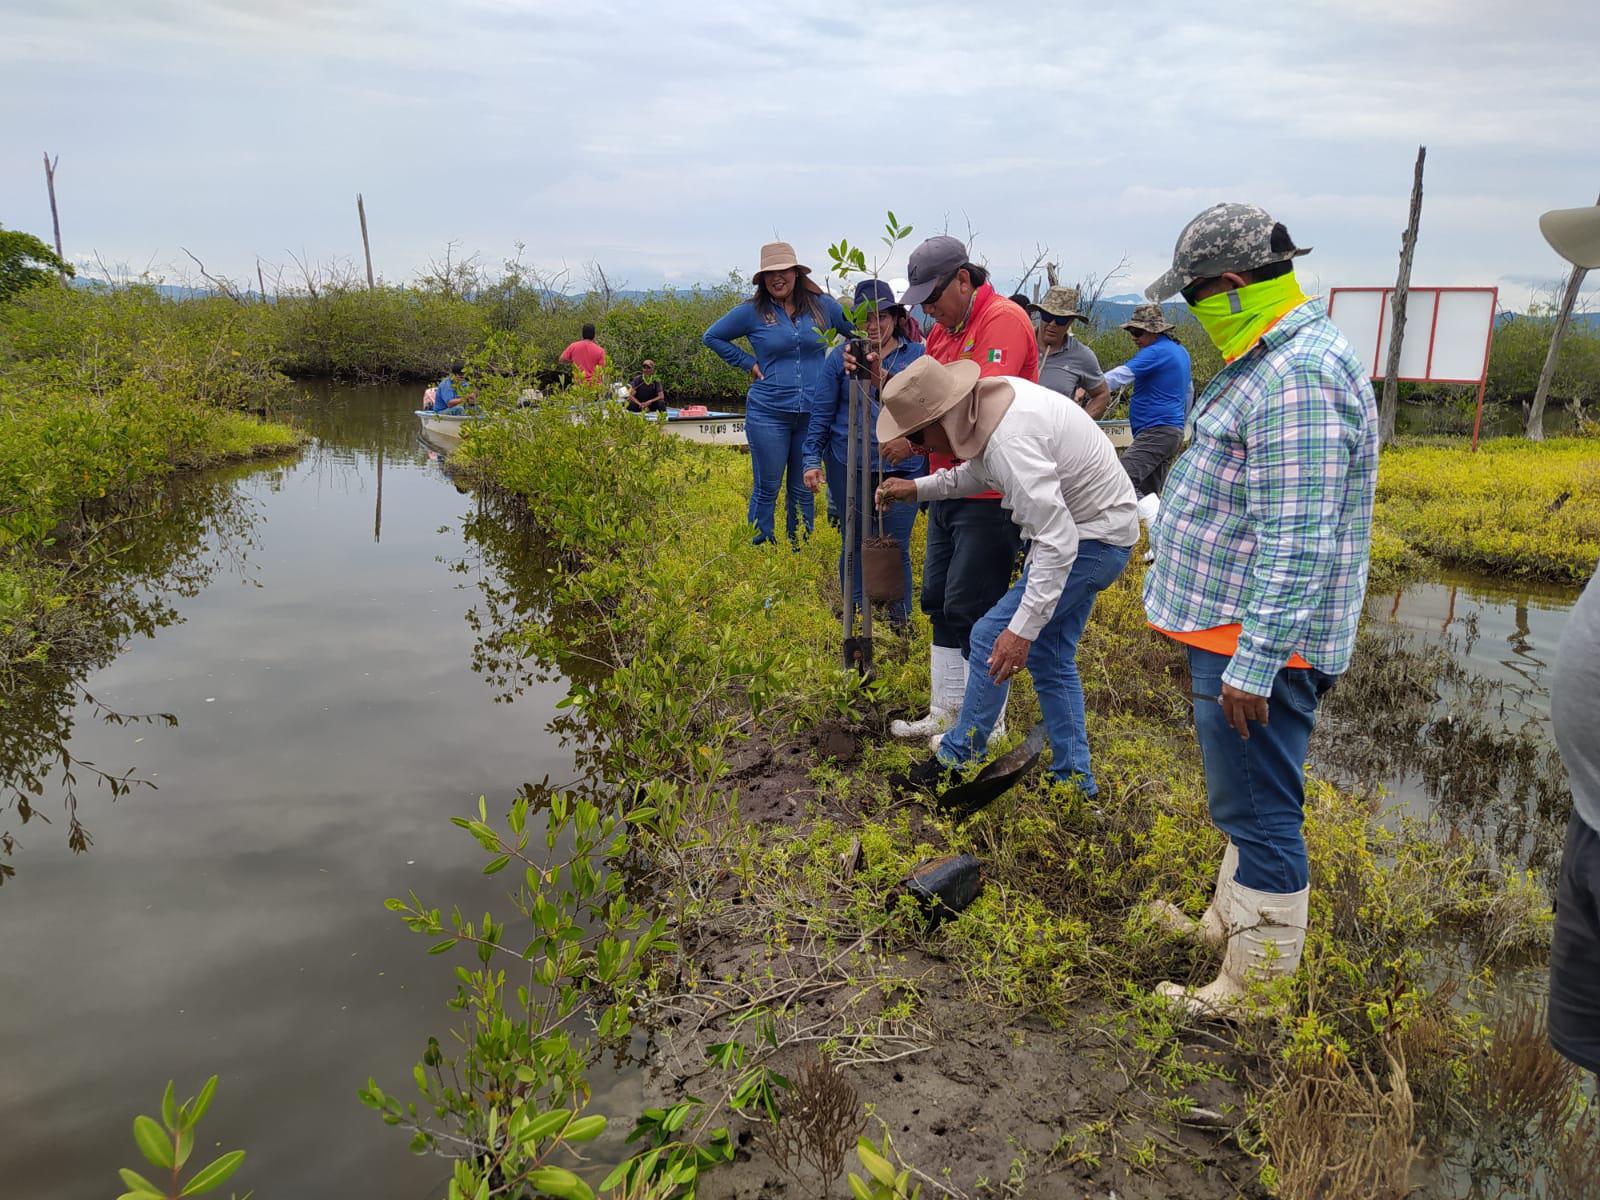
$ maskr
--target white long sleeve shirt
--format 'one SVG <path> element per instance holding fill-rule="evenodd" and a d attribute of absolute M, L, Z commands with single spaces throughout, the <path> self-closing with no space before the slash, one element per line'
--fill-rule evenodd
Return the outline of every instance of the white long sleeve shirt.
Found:
<path fill-rule="evenodd" d="M 1125 547 L 1134 545 L 1140 536 L 1135 493 L 1108 437 L 1078 404 L 1063 404 L 1056 393 L 1020 378 L 1006 378 L 1016 396 L 979 456 L 916 481 L 919 502 L 972 496 L 991 489 L 1000 491 L 1003 504 L 1032 545 L 1028 557 L 1028 579 L 1020 605 L 1008 628 L 1016 635 L 1033 642 L 1053 615 L 1083 538 Z"/>

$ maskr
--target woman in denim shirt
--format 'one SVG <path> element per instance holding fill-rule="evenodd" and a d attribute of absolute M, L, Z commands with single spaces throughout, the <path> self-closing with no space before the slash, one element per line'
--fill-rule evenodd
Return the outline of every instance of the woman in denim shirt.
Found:
<path fill-rule="evenodd" d="M 853 303 L 873 302 L 874 309 L 864 322 L 866 334 L 883 367 L 878 385 L 864 382 L 861 397 L 869 409 L 868 429 L 872 495 L 886 474 L 914 478 L 926 472 L 926 458 L 917 455 L 903 460 L 886 470 L 879 457 L 876 430 L 880 385 L 924 353 L 922 344 L 908 340 L 908 310 L 897 305 L 891 286 L 879 280 L 865 280 L 857 286 Z M 804 449 L 805 485 L 814 493 L 826 479 L 830 503 L 849 522 L 859 522 L 859 514 L 845 514 L 847 475 L 850 377 L 844 371 L 842 345 L 827 355 L 812 411 Z M 894 505 L 880 517 L 884 534 L 900 544 L 904 581 L 903 598 L 889 606 L 888 617 L 900 629 L 908 626 L 913 593 L 910 542 L 918 505 Z M 862 604 L 861 562 L 857 558 L 853 574 L 856 605 Z M 844 556 L 841 548 L 840 579 L 844 587 Z"/>
<path fill-rule="evenodd" d="M 813 496 L 801 483 L 803 447 L 812 405 L 827 349 L 824 330 L 832 329 L 847 335 L 851 332 L 841 306 L 809 278 L 809 268 L 797 263 L 791 245 L 777 241 L 762 247 L 760 268 L 754 276 L 755 294 L 710 326 L 702 340 L 727 363 L 751 374 L 753 381 L 747 394 L 746 431 L 754 474 L 747 521 L 756 528 L 755 544 L 774 541 L 775 508 L 779 489 L 787 474 L 786 531 L 793 544 L 801 517 L 809 534 L 814 522 Z M 746 338 L 754 354 L 732 344 L 736 338 Z"/>

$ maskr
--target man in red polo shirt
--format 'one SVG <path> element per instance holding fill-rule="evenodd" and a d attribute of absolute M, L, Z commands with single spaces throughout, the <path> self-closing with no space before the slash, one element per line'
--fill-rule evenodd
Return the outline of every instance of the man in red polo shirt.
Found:
<path fill-rule="evenodd" d="M 929 715 L 916 721 L 894 721 L 890 731 L 897 737 L 930 737 L 947 731 L 962 707 L 972 627 L 1008 592 L 1021 542 L 1020 530 L 1001 506 L 999 492 L 930 503 L 920 605 L 932 623 Z M 919 305 L 936 323 L 926 340 L 926 355 L 945 365 L 965 358 L 979 364 L 981 377 L 1008 376 L 1038 382 L 1037 344 L 1031 319 L 1020 306 L 996 293 L 984 268 L 969 261 L 967 248 L 956 238 L 940 235 L 926 240 L 910 255 L 908 288 L 899 299 L 904 306 Z M 882 455 L 891 462 L 915 452 L 903 438 L 882 446 Z M 932 453 L 930 471 L 954 466 L 956 459 Z M 993 737 L 1004 732 L 1003 713 Z"/>

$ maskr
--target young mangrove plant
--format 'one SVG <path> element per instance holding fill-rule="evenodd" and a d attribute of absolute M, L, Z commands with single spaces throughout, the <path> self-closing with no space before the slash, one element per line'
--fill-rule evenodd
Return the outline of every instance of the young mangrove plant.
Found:
<path fill-rule="evenodd" d="M 158 1183 L 130 1168 L 120 1168 L 119 1174 L 126 1189 L 117 1200 L 173 1200 L 212 1192 L 229 1180 L 244 1162 L 245 1150 L 225 1152 L 185 1179 L 184 1174 L 194 1149 L 195 1127 L 208 1110 L 216 1092 L 219 1077 L 212 1075 L 197 1094 L 180 1104 L 176 1102 L 173 1081 L 168 1082 L 161 1103 L 160 1120 L 144 1115 L 136 1116 L 133 1125 L 134 1139 L 141 1153 L 150 1166 L 163 1173 Z M 249 1200 L 252 1192 L 238 1200 Z"/>

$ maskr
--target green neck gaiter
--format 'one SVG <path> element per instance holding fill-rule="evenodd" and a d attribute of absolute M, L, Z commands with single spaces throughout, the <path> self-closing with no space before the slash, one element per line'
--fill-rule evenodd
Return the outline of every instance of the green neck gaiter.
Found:
<path fill-rule="evenodd" d="M 1280 277 L 1248 285 L 1243 288 L 1216 295 L 1187 306 L 1221 353 L 1225 361 L 1230 363 L 1248 351 L 1283 316 L 1308 299 L 1292 272 Z"/>

